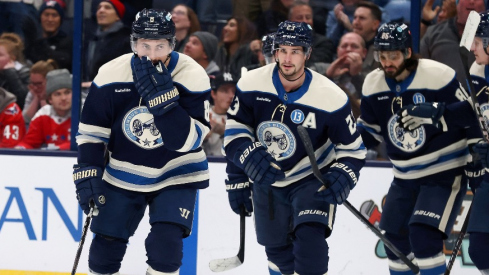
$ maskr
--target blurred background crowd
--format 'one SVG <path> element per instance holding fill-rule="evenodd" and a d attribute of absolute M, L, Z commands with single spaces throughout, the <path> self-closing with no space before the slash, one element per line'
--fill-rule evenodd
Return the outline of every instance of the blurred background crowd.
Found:
<path fill-rule="evenodd" d="M 404 0 L 183 0 L 84 0 L 82 87 L 85 92 L 103 64 L 123 54 L 131 52 L 130 42 L 131 24 L 137 12 L 145 8 L 164 9 L 171 12 L 176 29 L 177 44 L 174 50 L 190 56 L 207 71 L 211 82 L 211 132 L 207 137 L 203 147 L 208 155 L 220 156 L 227 109 L 232 101 L 237 83 L 242 73 L 267 64 L 262 50 L 263 37 L 276 31 L 280 22 L 287 20 L 308 23 L 314 29 L 312 54 L 306 65 L 311 69 L 326 76 L 340 86 L 349 95 L 355 117 L 359 117 L 363 80 L 367 74 L 378 67 L 373 57 L 373 40 L 380 25 L 393 20 L 410 24 L 410 0 Z M 72 95 L 72 69 L 74 0 L 0 0 L 0 134 L 0 148 L 69 150 Z M 480 12 L 486 9 L 484 0 L 422 0 L 421 23 L 420 55 L 446 64 L 456 70 L 461 81 L 465 76 L 460 59 L 451 57 L 458 53 L 458 45 L 470 10 Z M 382 146 L 368 154 L 370 159 L 385 159 Z"/>

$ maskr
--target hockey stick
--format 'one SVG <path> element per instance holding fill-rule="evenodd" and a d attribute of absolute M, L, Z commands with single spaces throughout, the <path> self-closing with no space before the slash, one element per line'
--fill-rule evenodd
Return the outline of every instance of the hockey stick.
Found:
<path fill-rule="evenodd" d="M 346 200 L 342 203 L 350 212 L 367 226 L 374 234 L 378 236 L 391 251 L 400 259 L 412 270 L 414 274 L 418 274 L 419 270 L 418 266 L 414 264 L 401 252 L 374 226 L 356 209 Z M 317 161 L 315 157 L 314 152 L 311 141 L 306 129 L 300 124 L 297 128 L 300 137 L 304 145 L 305 149 L 310 161 L 314 176 L 327 188 L 329 185 L 329 183 L 325 182 L 320 171 L 318 167 Z"/>
<path fill-rule="evenodd" d="M 488 132 L 482 114 L 475 89 L 470 74 L 470 70 L 468 64 L 468 55 L 480 21 L 480 16 L 476 11 L 471 11 L 467 19 L 463 34 L 460 43 L 459 53 L 461 58 L 466 76 L 467 84 L 473 105 L 473 108 L 477 116 L 479 122 L 479 126 L 485 141 L 488 142 L 489 138 Z M 449 275 L 462 244 L 462 242 L 466 234 L 467 229 L 472 207 L 472 202 L 468 212 L 456 241 L 446 268 L 444 275 Z"/>
<path fill-rule="evenodd" d="M 238 252 L 236 256 L 228 258 L 216 259 L 210 261 L 209 266 L 210 270 L 214 272 L 220 272 L 225 271 L 236 268 L 241 265 L 244 261 L 245 239 L 245 223 L 246 211 L 243 205 L 240 210 L 240 243 Z"/>
<path fill-rule="evenodd" d="M 73 267 L 72 270 L 71 275 L 75 275 L 83 247 L 87 233 L 93 214 L 95 208 L 92 200 L 90 203 L 90 211 L 85 221 L 84 226 L 82 230 L 82 235 L 79 244 L 76 254 Z"/>

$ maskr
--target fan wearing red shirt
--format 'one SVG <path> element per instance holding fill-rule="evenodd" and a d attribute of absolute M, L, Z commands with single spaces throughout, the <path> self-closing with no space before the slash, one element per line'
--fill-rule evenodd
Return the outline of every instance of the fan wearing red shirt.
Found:
<path fill-rule="evenodd" d="M 20 143 L 14 148 L 21 149 L 37 149 L 70 150 L 70 144 L 71 117 L 72 95 L 72 78 L 68 70 L 64 69 L 49 71 L 46 77 L 47 82 L 46 87 L 46 92 L 49 105 L 44 106 L 36 113 L 31 121 L 27 133 Z"/>
<path fill-rule="evenodd" d="M 16 103 L 16 99 L 15 95 L 9 92 L 2 88 L 0 88 L 0 144 L 0 148 L 12 148 L 19 143 L 20 140 L 24 137 L 26 129 L 25 128 L 25 124 L 20 107 Z"/>

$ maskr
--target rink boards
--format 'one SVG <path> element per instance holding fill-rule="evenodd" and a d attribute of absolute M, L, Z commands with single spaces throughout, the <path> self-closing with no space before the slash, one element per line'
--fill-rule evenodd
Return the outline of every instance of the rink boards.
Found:
<path fill-rule="evenodd" d="M 41 153 L 37 156 L 29 155 L 24 151 L 22 156 L 12 151 L 0 152 L 0 274 L 18 275 L 67 274 L 71 272 L 83 225 L 84 218 L 75 197 L 75 189 L 72 179 L 72 167 L 76 160 L 74 153 Z M 185 240 L 184 261 L 180 274 L 189 275 L 215 274 L 208 269 L 208 262 L 213 259 L 235 256 L 239 245 L 239 217 L 230 210 L 224 185 L 225 173 L 225 163 L 211 162 L 209 165 L 211 182 L 210 187 L 200 192 L 197 205 L 192 236 Z M 389 275 L 384 250 L 375 235 L 345 208 L 339 206 L 332 236 L 328 239 L 330 261 L 328 274 L 350 275 L 355 274 Z M 372 222 L 379 221 L 382 210 L 381 203 L 387 191 L 392 177 L 391 169 L 385 164 L 374 163 L 362 170 L 358 185 L 351 193 L 349 200 L 354 207 L 365 212 Z M 247 218 L 246 231 L 245 262 L 241 267 L 220 274 L 268 274 L 266 257 L 263 248 L 256 243 L 252 218 Z M 144 274 L 147 267 L 144 240 L 149 230 L 148 220 L 145 216 L 135 235 L 130 240 L 126 255 L 122 264 L 121 274 Z M 480 274 L 473 265 L 468 255 L 468 241 L 464 240 L 461 252 L 450 274 Z M 466 197 L 462 211 L 458 217 L 452 236 L 445 244 L 448 261 L 454 241 L 461 227 L 472 198 L 470 192 Z M 89 232 L 84 246 L 77 273 L 87 274 L 87 256 L 92 236 Z"/>

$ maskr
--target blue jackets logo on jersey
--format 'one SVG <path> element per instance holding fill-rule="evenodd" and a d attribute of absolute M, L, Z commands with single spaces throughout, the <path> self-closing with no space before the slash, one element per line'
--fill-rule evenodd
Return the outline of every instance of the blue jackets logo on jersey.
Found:
<path fill-rule="evenodd" d="M 394 145 L 400 149 L 405 152 L 414 152 L 418 150 L 418 149 L 422 147 L 426 140 L 426 135 L 425 128 L 422 126 L 414 130 L 410 131 L 406 131 L 402 128 L 398 126 L 400 125 L 397 123 L 398 117 L 397 115 L 393 115 L 388 122 L 388 133 L 390 140 Z"/>
<path fill-rule="evenodd" d="M 122 129 L 126 137 L 134 143 L 140 147 L 144 149 L 154 149 L 163 145 L 163 141 L 161 135 L 154 122 L 154 117 L 145 106 L 139 106 L 130 110 L 124 117 L 122 124 Z"/>
<path fill-rule="evenodd" d="M 288 126 L 278 121 L 264 121 L 258 125 L 256 133 L 258 137 L 259 141 L 267 147 L 267 151 L 278 161 L 286 159 L 292 156 L 296 149 L 296 140 L 294 136 Z"/>

